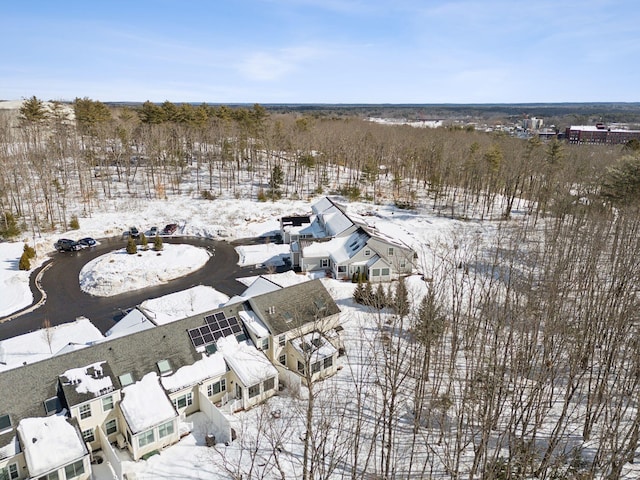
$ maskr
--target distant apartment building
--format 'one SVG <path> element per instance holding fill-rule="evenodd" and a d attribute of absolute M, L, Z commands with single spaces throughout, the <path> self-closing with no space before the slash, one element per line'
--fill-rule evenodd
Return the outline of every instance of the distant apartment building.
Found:
<path fill-rule="evenodd" d="M 620 128 L 615 128 L 609 127 L 603 123 L 599 123 L 593 126 L 571 126 L 566 128 L 565 137 L 570 144 L 605 144 L 609 145 L 620 144 L 625 144 L 631 140 L 635 139 L 640 140 L 640 130 L 632 130 Z"/>

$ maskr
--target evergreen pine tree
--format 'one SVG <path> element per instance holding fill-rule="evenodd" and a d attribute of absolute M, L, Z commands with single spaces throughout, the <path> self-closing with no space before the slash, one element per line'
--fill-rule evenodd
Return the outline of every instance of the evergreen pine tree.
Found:
<path fill-rule="evenodd" d="M 362 303 L 369 306 L 373 305 L 374 295 L 373 289 L 371 283 L 367 281 L 367 282 L 364 283 L 364 291 L 362 299 Z"/>
<path fill-rule="evenodd" d="M 382 283 L 378 283 L 377 287 L 373 296 L 373 306 L 378 309 L 384 308 L 387 303 L 387 296 L 384 288 Z"/>
<path fill-rule="evenodd" d="M 30 264 L 29 255 L 28 257 L 26 250 L 21 256 L 19 262 L 19 270 L 23 270 L 27 271 L 31 268 Z"/>
<path fill-rule="evenodd" d="M 36 257 L 36 252 L 34 248 L 25 243 L 23 252 L 26 254 L 28 259 L 32 259 Z"/>
<path fill-rule="evenodd" d="M 400 317 L 404 317 L 408 315 L 410 306 L 409 305 L 408 293 L 405 282 L 404 277 L 400 277 L 398 280 L 393 298 L 393 306 L 396 312 Z"/>
<path fill-rule="evenodd" d="M 353 298 L 355 302 L 360 304 L 364 302 L 365 288 L 363 283 L 362 282 L 358 282 L 356 288 L 354 289 Z"/>
<path fill-rule="evenodd" d="M 142 231 L 140 234 L 140 239 L 141 245 L 143 248 L 143 250 L 147 250 L 148 248 L 148 240 L 146 236 Z"/>
<path fill-rule="evenodd" d="M 16 220 L 13 214 L 9 212 L 4 212 L 4 214 L 0 214 L 0 237 L 7 240 L 19 235 L 21 230 L 18 225 Z"/>
<path fill-rule="evenodd" d="M 163 243 L 162 238 L 158 235 L 156 235 L 154 239 L 154 250 L 159 251 L 163 250 Z"/>
<path fill-rule="evenodd" d="M 130 236 L 127 242 L 126 251 L 129 254 L 136 254 L 137 252 L 137 246 L 135 240 L 131 237 Z"/>
<path fill-rule="evenodd" d="M 74 230 L 78 230 L 80 227 L 79 221 L 77 215 L 73 215 L 69 223 L 69 228 Z"/>

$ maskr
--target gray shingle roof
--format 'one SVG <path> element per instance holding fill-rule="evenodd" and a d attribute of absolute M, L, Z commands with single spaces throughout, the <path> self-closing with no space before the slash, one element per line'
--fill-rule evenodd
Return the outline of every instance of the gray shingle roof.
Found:
<path fill-rule="evenodd" d="M 302 283 L 287 288 L 250 298 L 248 302 L 254 311 L 266 325 L 272 335 L 278 335 L 300 327 L 308 323 L 320 320 L 340 312 L 338 307 L 320 280 L 316 280 Z"/>
<path fill-rule="evenodd" d="M 106 362 L 110 371 L 106 373 L 112 376 L 115 390 L 121 387 L 118 378 L 122 374 L 131 373 L 135 382 L 148 373 L 157 370 L 157 361 L 168 359 L 175 371 L 183 366 L 192 364 L 201 358 L 201 354 L 195 350 L 187 333 L 188 329 L 203 325 L 203 318 L 213 312 L 205 312 L 198 315 L 165 325 L 103 342 L 90 347 L 70 352 L 41 361 L 0 372 L 0 415 L 9 414 L 14 430 L 0 435 L 0 448 L 8 444 L 15 434 L 15 428 L 22 418 L 45 416 L 44 401 L 57 395 L 59 384 L 59 376 L 69 369 L 86 366 L 98 362 Z M 67 399 L 71 405 L 76 405 L 91 398 L 91 394 L 80 394 L 65 388 L 64 393 L 70 395 Z M 237 304 L 214 311 L 224 311 L 226 316 L 236 315 L 241 306 Z"/>

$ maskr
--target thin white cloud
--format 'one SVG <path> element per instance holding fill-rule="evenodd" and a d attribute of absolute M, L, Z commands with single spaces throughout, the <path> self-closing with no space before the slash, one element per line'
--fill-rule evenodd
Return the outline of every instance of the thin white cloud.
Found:
<path fill-rule="evenodd" d="M 269 52 L 265 51 L 248 54 L 237 66 L 239 72 L 245 77 L 253 81 L 273 81 L 281 79 L 296 71 L 300 70 L 304 63 L 315 58 L 322 56 L 324 52 L 318 48 L 308 47 L 294 47 L 276 50 Z"/>

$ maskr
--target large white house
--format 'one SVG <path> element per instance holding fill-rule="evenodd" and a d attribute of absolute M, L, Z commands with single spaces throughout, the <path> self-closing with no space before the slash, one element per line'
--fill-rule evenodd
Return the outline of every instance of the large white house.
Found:
<path fill-rule="evenodd" d="M 384 234 L 360 219 L 350 217 L 343 207 L 327 196 L 312 205 L 310 214 L 284 217 L 280 221 L 281 233 L 284 241 L 290 244 L 292 265 L 302 271 L 325 271 L 337 279 L 352 279 L 356 273 L 360 273 L 370 281 L 377 282 L 387 281 L 412 272 L 415 253 L 412 249 L 401 241 Z"/>
<path fill-rule="evenodd" d="M 265 401 L 279 390 L 280 375 L 302 375 L 297 365 L 307 351 L 304 343 L 314 346 L 313 364 L 321 362 L 320 367 L 309 364 L 318 379 L 336 371 L 340 342 L 336 335 L 339 309 L 319 279 L 266 293 L 210 311 L 162 325 L 143 328 L 128 335 L 114 335 L 44 358 L 6 365 L 0 373 L 0 478 L 12 480 L 32 478 L 51 480 L 88 479 L 91 475 L 91 454 L 100 450 L 119 478 L 124 478 L 122 463 L 116 449 L 128 451 L 131 460 L 137 460 L 176 443 L 188 424 L 181 421 L 185 416 L 198 411 L 205 412 L 210 422 L 209 431 L 219 442 L 231 441 L 234 437 L 231 419 L 233 412 L 251 407 Z"/>

